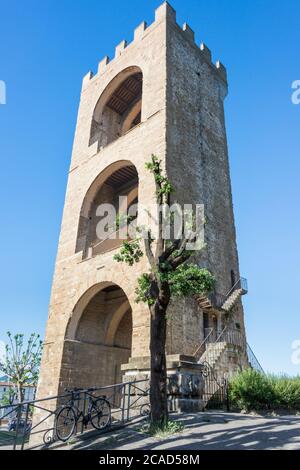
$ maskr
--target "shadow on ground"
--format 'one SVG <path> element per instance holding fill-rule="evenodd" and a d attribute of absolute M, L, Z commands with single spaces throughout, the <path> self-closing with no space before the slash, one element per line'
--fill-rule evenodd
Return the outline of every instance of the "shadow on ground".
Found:
<path fill-rule="evenodd" d="M 185 415 L 177 415 L 172 418 L 184 423 L 184 431 L 162 440 L 153 438 L 139 431 L 141 425 L 135 425 L 117 430 L 105 435 L 89 438 L 69 444 L 67 448 L 71 450 L 130 450 L 134 449 L 147 450 L 249 450 L 277 450 L 281 449 L 290 450 L 300 450 L 300 416 L 282 416 L 278 417 L 245 415 L 233 413 L 214 412 Z M 62 449 L 66 449 L 65 445 Z"/>

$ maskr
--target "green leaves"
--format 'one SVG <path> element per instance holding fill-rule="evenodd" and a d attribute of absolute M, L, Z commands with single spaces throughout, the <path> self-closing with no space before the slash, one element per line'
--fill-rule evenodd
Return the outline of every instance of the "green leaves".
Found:
<path fill-rule="evenodd" d="M 176 297 L 185 297 L 193 295 L 201 295 L 212 290 L 214 286 L 215 282 L 214 276 L 205 268 L 201 268 L 194 264 L 183 264 L 174 271 L 169 274 L 169 282 L 172 295 Z"/>
<path fill-rule="evenodd" d="M 7 332 L 8 338 L 8 343 L 6 346 L 6 354 L 4 360 L 0 364 L 0 370 L 4 372 L 8 377 L 10 381 L 20 389 L 27 384 L 35 385 L 37 383 L 40 364 L 42 351 L 42 343 L 38 334 L 31 334 L 26 344 L 23 334 L 17 334 L 13 336 L 10 332 Z"/>
<path fill-rule="evenodd" d="M 135 291 L 136 295 L 136 300 L 135 298 L 136 303 L 143 302 L 148 304 L 149 306 L 154 305 L 156 299 L 151 295 L 151 276 L 148 274 L 144 273 L 138 280 L 138 286 Z"/>
<path fill-rule="evenodd" d="M 173 192 L 174 188 L 170 181 L 167 177 L 162 174 L 161 166 L 161 162 L 155 155 L 151 155 L 151 162 L 146 163 L 145 166 L 149 171 L 153 173 L 154 177 L 157 187 L 157 195 L 160 196 L 162 195 L 167 196 Z"/>
<path fill-rule="evenodd" d="M 215 280 L 211 273 L 206 269 L 200 268 L 196 265 L 192 264 L 186 265 L 182 265 L 174 271 L 167 269 L 166 263 L 164 263 L 163 270 L 157 271 L 156 276 L 162 281 L 167 281 L 170 287 L 171 295 L 174 297 L 180 298 L 195 295 L 201 295 L 212 290 L 214 286 Z M 150 306 L 154 304 L 156 299 L 155 297 L 151 295 L 151 274 L 143 274 L 138 280 L 138 286 L 135 292 L 137 293 L 136 301 L 137 303 L 142 302 L 146 303 Z"/>
<path fill-rule="evenodd" d="M 138 238 L 137 240 L 131 241 L 124 241 L 121 248 L 119 253 L 115 255 L 114 255 L 113 259 L 118 262 L 124 262 L 130 266 L 132 266 L 140 260 L 143 256 L 143 252 L 140 247 L 140 242 Z"/>

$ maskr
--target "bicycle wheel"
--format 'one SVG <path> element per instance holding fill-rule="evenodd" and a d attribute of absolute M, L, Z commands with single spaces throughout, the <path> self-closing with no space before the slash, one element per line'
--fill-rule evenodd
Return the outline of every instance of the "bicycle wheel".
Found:
<path fill-rule="evenodd" d="M 74 410 L 71 406 L 63 406 L 59 411 L 56 416 L 55 429 L 56 436 L 59 441 L 65 442 L 72 436 L 75 430 L 76 424 L 76 414 Z"/>
<path fill-rule="evenodd" d="M 111 408 L 110 404 L 106 399 L 102 398 L 98 398 L 92 402 L 92 403 L 89 415 L 90 421 L 93 427 L 98 430 L 102 430 L 109 426 L 111 422 Z"/>

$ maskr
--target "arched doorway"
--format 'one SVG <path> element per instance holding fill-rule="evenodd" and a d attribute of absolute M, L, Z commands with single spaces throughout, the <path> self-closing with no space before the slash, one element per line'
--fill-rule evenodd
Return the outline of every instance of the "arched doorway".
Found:
<path fill-rule="evenodd" d="M 132 310 L 126 294 L 117 284 L 104 283 L 89 290 L 80 300 L 75 308 L 67 330 L 64 353 L 62 381 L 65 387 L 78 387 L 82 388 L 93 387 L 98 387 L 120 383 L 122 379 L 121 365 L 126 364 L 131 356 L 132 340 Z"/>
<path fill-rule="evenodd" d="M 76 252 L 83 251 L 83 258 L 90 258 L 117 248 L 123 243 L 124 238 L 127 238 L 127 231 L 122 231 L 122 223 L 117 227 L 113 228 L 117 219 L 120 220 L 125 217 L 124 222 L 127 223 L 129 214 L 134 215 L 130 220 L 130 224 L 134 225 L 137 216 L 138 200 L 138 174 L 136 168 L 131 162 L 125 161 L 118 161 L 105 169 L 95 180 L 87 192 L 82 205 L 78 229 L 76 248 Z M 106 207 L 114 207 L 114 221 L 111 223 L 107 223 L 107 216 Z"/>

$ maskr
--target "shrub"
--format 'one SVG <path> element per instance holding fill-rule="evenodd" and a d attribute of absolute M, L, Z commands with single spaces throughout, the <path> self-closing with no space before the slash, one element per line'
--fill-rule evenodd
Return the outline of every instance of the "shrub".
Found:
<path fill-rule="evenodd" d="M 231 381 L 229 390 L 231 403 L 240 409 L 243 409 L 247 411 L 268 408 L 270 403 L 274 403 L 275 396 L 268 377 L 252 369 L 247 369 L 239 374 Z"/>
<path fill-rule="evenodd" d="M 300 409 L 300 377 L 294 377 L 282 376 L 278 377 L 274 376 L 270 376 L 270 381 L 272 385 L 275 394 L 276 400 L 275 405 L 278 407 L 288 409 Z"/>
<path fill-rule="evenodd" d="M 229 393 L 230 399 L 233 406 L 247 411 L 255 410 L 270 409 L 274 410 L 279 408 L 293 410 L 300 409 L 300 377 L 296 377 L 292 378 L 287 376 L 264 375 L 252 369 L 247 369 L 240 373 L 230 381 Z"/>

